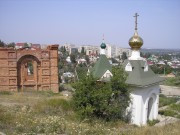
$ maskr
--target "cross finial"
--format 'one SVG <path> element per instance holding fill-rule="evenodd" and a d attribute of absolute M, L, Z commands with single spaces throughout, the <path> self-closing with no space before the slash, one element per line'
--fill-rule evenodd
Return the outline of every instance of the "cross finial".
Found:
<path fill-rule="evenodd" d="M 134 15 L 135 19 L 135 30 L 137 30 L 137 17 L 139 16 L 138 13 L 135 13 L 135 17 Z"/>
<path fill-rule="evenodd" d="M 104 33 L 103 35 L 103 43 L 104 41 Z"/>

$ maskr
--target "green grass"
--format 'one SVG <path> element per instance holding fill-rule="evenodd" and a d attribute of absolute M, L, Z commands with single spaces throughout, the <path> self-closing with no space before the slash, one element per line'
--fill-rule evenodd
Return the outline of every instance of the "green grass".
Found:
<path fill-rule="evenodd" d="M 11 95 L 13 94 L 9 91 L 0 91 L 0 95 Z"/>
<path fill-rule="evenodd" d="M 159 107 L 160 107 L 172 104 L 176 103 L 179 99 L 180 98 L 174 97 L 167 97 L 164 95 L 160 95 L 159 98 Z"/>
<path fill-rule="evenodd" d="M 173 86 L 175 86 L 180 87 L 180 77 L 175 77 L 173 78 L 166 78 L 165 82 L 164 80 L 164 85 Z"/>
<path fill-rule="evenodd" d="M 159 120 L 148 120 L 147 122 L 149 126 L 154 126 L 155 124 L 159 122 Z"/>
<path fill-rule="evenodd" d="M 171 104 L 169 108 L 170 109 L 171 109 L 180 113 L 180 104 Z"/>

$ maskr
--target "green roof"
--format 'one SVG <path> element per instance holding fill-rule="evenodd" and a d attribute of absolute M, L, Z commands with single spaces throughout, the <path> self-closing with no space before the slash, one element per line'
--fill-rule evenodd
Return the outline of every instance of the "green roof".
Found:
<path fill-rule="evenodd" d="M 93 68 L 90 69 L 90 71 L 93 75 L 94 77 L 98 78 L 98 79 L 102 77 L 107 70 L 110 70 L 108 71 L 112 72 L 112 67 L 109 62 L 106 56 L 107 55 L 102 54 L 104 55 L 100 55 L 100 57 L 96 63 Z"/>
<path fill-rule="evenodd" d="M 126 82 L 128 84 L 137 86 L 142 87 L 143 87 L 156 84 L 160 82 L 164 81 L 164 79 L 158 76 L 153 72 L 149 66 L 148 67 L 148 71 L 144 71 L 145 61 L 141 60 L 129 60 L 124 63 L 126 63 L 125 66 L 128 62 L 130 63 L 132 67 L 132 71 L 126 71 L 128 72 L 128 76 Z"/>

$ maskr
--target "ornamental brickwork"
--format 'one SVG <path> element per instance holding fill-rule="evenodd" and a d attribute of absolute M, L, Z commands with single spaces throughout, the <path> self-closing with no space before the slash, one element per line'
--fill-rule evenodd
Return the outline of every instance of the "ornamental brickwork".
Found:
<path fill-rule="evenodd" d="M 24 48 L 20 49 L 8 48 L 0 48 L 0 91 L 16 91 L 33 90 L 37 90 L 42 91 L 47 90 L 51 90 L 56 93 L 59 92 L 58 70 L 58 45 L 51 45 L 44 49 Z"/>

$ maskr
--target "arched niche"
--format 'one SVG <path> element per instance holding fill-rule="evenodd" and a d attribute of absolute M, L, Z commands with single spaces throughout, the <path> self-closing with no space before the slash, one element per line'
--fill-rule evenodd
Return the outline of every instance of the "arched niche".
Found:
<path fill-rule="evenodd" d="M 147 100 L 146 105 L 147 110 L 146 117 L 147 115 L 147 120 L 153 120 L 156 112 L 156 109 L 155 109 L 157 105 L 156 104 L 156 99 L 157 97 L 153 92 Z"/>
<path fill-rule="evenodd" d="M 39 59 L 36 57 L 32 55 L 26 55 L 22 56 L 18 61 L 17 64 L 18 70 L 17 74 L 18 78 L 18 87 L 20 90 L 24 90 L 24 88 L 33 89 L 37 89 L 38 81 L 38 68 L 39 68 L 41 63 Z"/>

